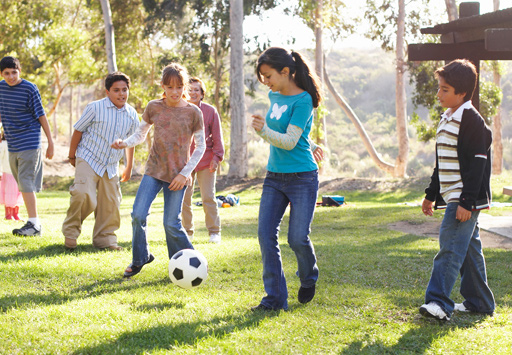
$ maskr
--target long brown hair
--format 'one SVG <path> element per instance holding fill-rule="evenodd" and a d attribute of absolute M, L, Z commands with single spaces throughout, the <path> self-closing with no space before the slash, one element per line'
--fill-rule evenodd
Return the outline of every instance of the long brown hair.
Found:
<path fill-rule="evenodd" d="M 256 74 L 260 82 L 264 82 L 260 70 L 262 64 L 266 64 L 280 73 L 286 67 L 288 67 L 290 72 L 290 76 L 298 87 L 306 91 L 311 95 L 313 103 L 313 107 L 317 108 L 322 99 L 320 91 L 319 79 L 315 72 L 311 70 L 308 62 L 300 53 L 286 50 L 286 49 L 278 47 L 271 47 L 264 51 L 259 57 L 257 61 Z"/>

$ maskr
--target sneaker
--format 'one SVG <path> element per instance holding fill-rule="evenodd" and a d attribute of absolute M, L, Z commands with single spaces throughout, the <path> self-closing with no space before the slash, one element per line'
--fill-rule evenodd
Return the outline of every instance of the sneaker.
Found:
<path fill-rule="evenodd" d="M 311 286 L 313 287 L 305 288 L 301 286 L 298 292 L 298 301 L 303 304 L 310 302 L 314 297 L 315 295 L 315 285 Z"/>
<path fill-rule="evenodd" d="M 424 316 L 435 318 L 439 320 L 442 320 L 449 321 L 450 319 L 444 311 L 437 303 L 433 302 L 429 302 L 428 304 L 424 304 L 420 307 L 419 312 Z"/>
<path fill-rule="evenodd" d="M 462 303 L 455 303 L 454 307 L 454 311 L 463 312 L 470 312 L 470 310 L 466 308 L 464 304 Z"/>
<path fill-rule="evenodd" d="M 264 312 L 268 312 L 275 311 L 275 310 L 262 304 L 260 304 L 257 306 L 251 307 L 251 311 L 256 312 L 260 312 L 258 311 Z"/>
<path fill-rule="evenodd" d="M 214 233 L 210 235 L 210 237 L 209 242 L 214 243 L 220 243 L 221 241 L 221 237 L 220 233 Z"/>
<path fill-rule="evenodd" d="M 25 224 L 25 225 L 18 229 L 15 229 L 12 231 L 13 235 L 22 236 L 40 236 L 41 234 L 41 226 L 38 230 L 33 223 L 29 221 Z"/>

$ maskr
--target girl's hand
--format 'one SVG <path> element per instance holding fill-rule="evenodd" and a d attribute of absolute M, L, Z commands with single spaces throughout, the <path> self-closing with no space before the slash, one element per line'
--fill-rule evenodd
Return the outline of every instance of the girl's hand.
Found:
<path fill-rule="evenodd" d="M 251 124 L 254 129 L 259 132 L 260 131 L 263 129 L 265 123 L 265 119 L 260 115 L 252 115 L 253 119 L 252 124 Z"/>
<path fill-rule="evenodd" d="M 323 160 L 324 158 L 324 153 L 321 147 L 320 146 L 316 146 L 318 147 L 313 151 L 313 155 L 316 162 L 319 162 Z"/>
<path fill-rule="evenodd" d="M 127 147 L 127 145 L 123 140 L 119 139 L 117 139 L 112 143 L 111 148 L 118 149 L 123 149 Z"/>
<path fill-rule="evenodd" d="M 172 191 L 178 191 L 182 189 L 183 189 L 187 182 L 187 178 L 184 176 L 180 174 L 178 174 L 173 180 L 169 186 L 169 189 Z"/>
<path fill-rule="evenodd" d="M 216 171 L 218 167 L 218 162 L 214 160 L 211 160 L 209 167 L 209 171 L 212 172 L 212 173 Z"/>

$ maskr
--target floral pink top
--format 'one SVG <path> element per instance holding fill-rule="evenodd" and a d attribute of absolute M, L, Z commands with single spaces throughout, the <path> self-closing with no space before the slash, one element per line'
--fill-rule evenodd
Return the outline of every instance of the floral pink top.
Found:
<path fill-rule="evenodd" d="M 143 114 L 142 118 L 148 123 L 154 125 L 154 135 L 152 147 L 146 165 L 145 174 L 170 183 L 179 173 L 187 163 L 190 158 L 190 147 L 194 131 L 203 130 L 203 119 L 202 114 L 198 107 L 192 104 L 182 107 L 171 107 L 166 105 L 163 99 L 159 99 L 150 101 Z"/>

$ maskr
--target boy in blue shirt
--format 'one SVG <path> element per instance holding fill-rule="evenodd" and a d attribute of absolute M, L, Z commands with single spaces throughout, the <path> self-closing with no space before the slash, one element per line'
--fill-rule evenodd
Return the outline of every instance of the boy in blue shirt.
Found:
<path fill-rule="evenodd" d="M 487 283 L 486 267 L 479 233 L 478 218 L 480 210 L 489 208 L 491 201 L 490 179 L 491 173 L 491 154 L 492 133 L 481 116 L 470 101 L 477 82 L 477 74 L 475 66 L 467 60 L 459 59 L 451 62 L 435 72 L 439 85 L 437 96 L 442 107 L 447 108 L 439 123 L 436 136 L 436 165 L 422 205 L 422 213 L 431 217 L 433 213 L 432 205 L 436 209 L 445 209 L 445 214 L 441 225 L 439 237 L 440 250 L 434 259 L 432 274 L 425 294 L 425 304 L 420 307 L 420 314 L 442 320 L 449 320 L 453 311 L 493 314 L 495 307 L 494 297 Z M 465 299 L 463 303 L 456 303 L 449 297 L 460 272 L 461 278 L 460 292 Z"/>
<path fill-rule="evenodd" d="M 54 151 L 54 146 L 48 121 L 43 108 L 40 94 L 36 85 L 20 78 L 21 66 L 19 60 L 10 56 L 1 59 L 0 64 L 1 75 L 4 80 L 0 81 L 0 117 L 8 143 L 9 161 L 11 169 L 21 191 L 28 214 L 28 221 L 22 228 L 12 230 L 14 235 L 29 236 L 41 235 L 41 225 L 37 212 L 37 201 L 35 193 L 41 191 L 43 171 L 41 148 L 41 126 L 48 140 L 48 145 L 45 158 L 52 159 Z"/>
<path fill-rule="evenodd" d="M 94 211 L 95 223 L 93 233 L 93 246 L 102 249 L 121 250 L 123 247 L 118 246 L 115 232 L 120 226 L 120 204 L 122 198 L 118 174 L 119 162 L 123 155 L 123 151 L 111 148 L 111 144 L 118 139 L 125 139 L 134 133 L 140 124 L 136 110 L 126 102 L 129 96 L 130 78 L 122 72 L 115 72 L 108 75 L 105 80 L 106 97 L 88 104 L 81 117 L 74 126 L 74 131 L 70 142 L 69 157 L 70 163 L 76 168 L 74 184 L 70 188 L 70 205 L 62 229 L 65 239 L 65 246 L 70 249 L 75 249 L 77 245 L 77 239 L 80 235 L 83 221 Z M 134 148 L 126 148 L 126 165 L 120 182 L 129 181 L 132 172 Z"/>

